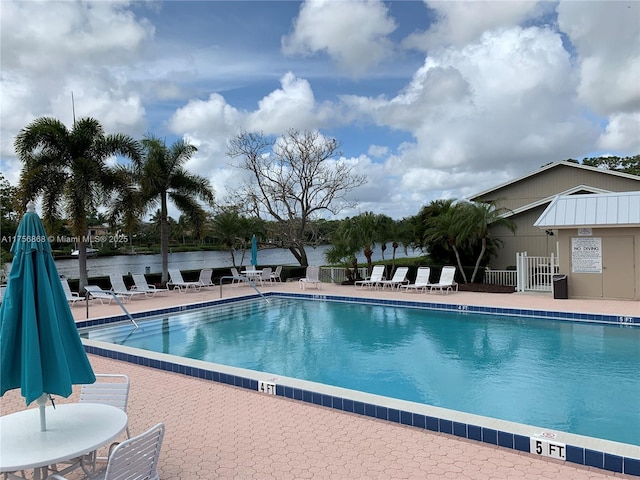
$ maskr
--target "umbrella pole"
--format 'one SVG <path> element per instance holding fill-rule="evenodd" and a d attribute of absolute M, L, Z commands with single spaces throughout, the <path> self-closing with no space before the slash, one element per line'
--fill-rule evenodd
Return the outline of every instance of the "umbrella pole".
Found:
<path fill-rule="evenodd" d="M 46 426 L 45 407 L 47 402 L 47 398 L 48 398 L 47 394 L 43 393 L 37 400 L 36 398 L 36 402 L 39 407 L 40 415 L 40 421 L 41 431 L 46 431 Z"/>

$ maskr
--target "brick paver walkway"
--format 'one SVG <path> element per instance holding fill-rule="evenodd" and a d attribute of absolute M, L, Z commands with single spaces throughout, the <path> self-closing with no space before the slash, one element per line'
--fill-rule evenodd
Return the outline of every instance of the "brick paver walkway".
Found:
<path fill-rule="evenodd" d="M 361 416 L 247 390 L 98 357 L 89 356 L 96 373 L 124 373 L 130 376 L 131 388 L 129 403 L 130 430 L 134 436 L 160 421 L 166 423 L 166 434 L 159 466 L 161 479 L 367 479 L 432 479 L 595 480 L 611 478 L 635 478 L 573 464 L 538 458 L 531 455 Z M 552 304 L 547 297 L 460 294 L 424 298 L 433 301 L 460 301 L 466 304 L 514 302 L 541 309 L 546 302 Z M 141 309 L 218 297 L 218 288 L 199 294 L 169 294 L 162 300 L 132 300 L 128 305 L 129 310 Z M 3 415 L 25 408 L 23 400 L 16 389 L 0 398 L 0 411 Z M 610 313 L 632 314 L 640 302 L 627 302 L 622 306 L 608 307 L 606 303 L 595 303 L 596 307 L 581 311 L 595 311 L 606 307 Z M 91 307 L 92 314 L 116 314 L 118 306 Z M 245 288 L 233 289 L 225 287 L 225 296 L 250 292 Z M 72 396 L 67 399 L 57 399 L 59 403 L 76 401 L 79 388 L 75 388 Z M 84 318 L 84 310 L 74 307 L 75 318 Z M 414 299 L 417 295 L 384 293 Z M 323 294 L 333 290 L 323 285 Z M 291 284 L 280 288 L 292 289 Z"/>

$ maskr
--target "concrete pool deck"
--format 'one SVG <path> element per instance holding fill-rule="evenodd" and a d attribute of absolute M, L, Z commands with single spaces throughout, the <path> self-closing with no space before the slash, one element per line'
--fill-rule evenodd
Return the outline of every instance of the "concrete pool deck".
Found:
<path fill-rule="evenodd" d="M 321 479 L 430 479 L 441 478 L 466 479 L 579 479 L 638 478 L 565 462 L 556 461 L 476 442 L 279 397 L 269 396 L 240 388 L 91 355 L 90 359 L 96 373 L 125 373 L 132 379 L 129 406 L 130 429 L 134 435 L 162 420 L 168 426 L 158 468 L 162 479 L 270 479 L 316 478 Z M 322 284 L 320 291 L 309 289 L 305 293 L 315 293 L 497 307 L 604 314 L 640 317 L 640 302 L 597 300 L 554 300 L 551 294 L 486 294 L 463 292 L 446 295 L 362 290 L 351 287 Z M 220 287 L 211 287 L 200 291 L 183 294 L 172 292 L 152 299 L 132 300 L 125 305 L 131 313 L 165 307 L 220 299 Z M 24 408 L 24 401 L 17 390 L 6 393 L 0 400 L 0 412 L 4 415 Z M 89 309 L 89 318 L 122 315 L 122 310 L 116 305 L 101 305 L 95 300 Z M 234 287 L 224 285 L 222 298 L 256 293 L 248 286 Z M 264 291 L 300 292 L 297 282 L 264 287 Z M 86 319 L 85 306 L 76 305 L 72 310 L 77 321 Z M 59 403 L 76 401 L 79 389 L 67 399 L 57 399 Z"/>

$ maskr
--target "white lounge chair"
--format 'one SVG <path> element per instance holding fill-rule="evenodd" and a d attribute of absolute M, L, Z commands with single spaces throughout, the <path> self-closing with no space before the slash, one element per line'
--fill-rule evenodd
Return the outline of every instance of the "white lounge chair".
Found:
<path fill-rule="evenodd" d="M 79 295 L 79 293 L 71 291 L 67 278 L 60 278 L 61 283 L 67 300 L 69 304 L 73 307 L 76 302 L 83 301 L 87 298 Z"/>
<path fill-rule="evenodd" d="M 152 284 L 148 284 L 146 278 L 143 274 L 131 274 L 134 281 L 134 286 L 131 287 L 137 291 L 146 292 L 147 296 L 152 297 L 159 293 L 167 293 L 169 289 L 157 287 Z"/>
<path fill-rule="evenodd" d="M 159 480 L 157 466 L 165 430 L 164 423 L 159 423 L 142 434 L 126 440 L 119 444 L 110 452 L 104 473 L 99 476 L 91 476 L 92 479 L 99 478 L 103 480 L 127 479 L 132 480 Z M 67 480 L 62 475 L 56 474 L 47 477 L 48 480 Z"/>
<path fill-rule="evenodd" d="M 195 291 L 200 291 L 201 285 L 199 281 L 193 281 L 185 282 L 179 269 L 169 269 L 170 281 L 166 284 L 172 285 L 177 288 L 180 293 L 186 293 L 189 289 L 193 289 Z"/>
<path fill-rule="evenodd" d="M 200 271 L 199 278 L 198 282 L 199 281 L 202 287 L 214 286 L 216 284 L 214 284 L 212 279 L 213 271 L 211 268 L 205 268 Z"/>
<path fill-rule="evenodd" d="M 274 269 L 276 270 L 271 274 L 271 280 L 274 282 L 281 282 L 282 280 L 281 278 L 282 266 L 278 266 Z"/>
<path fill-rule="evenodd" d="M 117 298 L 121 301 L 126 301 L 131 297 L 121 295 L 114 292 L 110 290 L 104 290 L 98 286 L 94 285 L 86 285 L 85 290 L 90 299 L 99 299 L 102 305 L 106 299 L 109 305 L 113 299 Z"/>
<path fill-rule="evenodd" d="M 359 280 L 354 282 L 357 289 L 358 285 L 362 288 L 366 287 L 376 289 L 384 278 L 384 273 L 385 269 L 384 265 L 375 265 L 372 270 L 371 274 L 369 278 L 365 280 Z"/>
<path fill-rule="evenodd" d="M 456 267 L 452 266 L 443 266 L 440 277 L 438 283 L 433 284 L 429 284 L 430 292 L 434 290 L 439 290 L 441 294 L 447 293 L 447 294 L 451 291 L 458 291 L 458 285 L 454 280 L 456 269 Z"/>
<path fill-rule="evenodd" d="M 382 280 L 378 283 L 383 289 L 389 287 L 392 289 L 399 289 L 399 287 L 409 282 L 406 278 L 408 271 L 408 267 L 398 267 L 393 275 L 392 279 L 388 280 Z"/>
<path fill-rule="evenodd" d="M 306 285 L 315 285 L 316 288 L 319 289 L 320 283 L 319 274 L 319 270 L 320 270 L 318 266 L 308 266 L 306 270 L 306 277 L 299 279 L 299 285 L 302 290 L 306 289 Z"/>
<path fill-rule="evenodd" d="M 419 267 L 417 271 L 415 282 L 413 284 L 403 285 L 401 286 L 401 290 L 406 292 L 411 291 L 417 292 L 418 291 L 426 292 L 427 288 L 429 287 L 430 267 Z"/>
<path fill-rule="evenodd" d="M 122 275 L 116 274 L 111 274 L 109 275 L 111 286 L 112 286 L 111 290 L 117 294 L 126 297 L 130 300 L 132 298 L 145 298 L 147 293 L 133 289 L 131 290 L 127 289 Z"/>

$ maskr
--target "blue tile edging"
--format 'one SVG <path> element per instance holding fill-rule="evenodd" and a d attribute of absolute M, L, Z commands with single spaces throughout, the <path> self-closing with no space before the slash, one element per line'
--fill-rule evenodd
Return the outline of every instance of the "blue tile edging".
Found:
<path fill-rule="evenodd" d="M 443 433 L 529 453 L 530 437 L 484 427 L 387 407 L 277 384 L 275 395 L 343 411 L 362 415 L 429 431 Z M 607 315 L 459 305 L 406 301 L 374 299 L 316 294 L 285 294 L 267 291 L 264 296 L 311 299 L 319 301 L 335 301 L 438 310 L 457 311 L 461 313 L 481 313 L 499 315 L 511 315 L 580 322 L 613 324 L 623 326 L 640 327 L 640 317 L 627 317 Z M 140 355 L 129 354 L 85 344 L 85 350 L 89 353 L 121 361 L 257 391 L 260 380 L 218 371 L 188 366 L 168 361 L 151 359 Z M 640 477 L 640 459 L 619 456 L 568 444 L 566 448 L 566 461 L 580 465 L 591 466 L 608 471 Z M 252 295 L 240 298 L 235 297 L 132 314 L 133 319 L 138 319 L 205 308 L 223 304 L 256 299 L 260 295 Z M 76 326 L 80 329 L 130 320 L 127 316 L 122 315 L 115 317 L 78 321 Z"/>
<path fill-rule="evenodd" d="M 355 401 L 351 399 L 293 387 L 276 383 L 275 395 L 290 399 L 378 419 L 429 431 L 442 433 L 528 453 L 530 452 L 530 437 L 471 424 L 453 421 L 449 419 L 433 417 L 411 411 L 399 410 L 380 405 Z M 148 367 L 230 385 L 258 392 L 259 380 L 218 371 L 188 366 L 172 362 L 147 358 L 143 356 L 119 352 L 95 346 L 85 345 L 87 353 Z M 608 471 L 640 477 L 640 459 L 619 456 L 566 444 L 566 461 L 587 466 L 591 466 Z"/>

